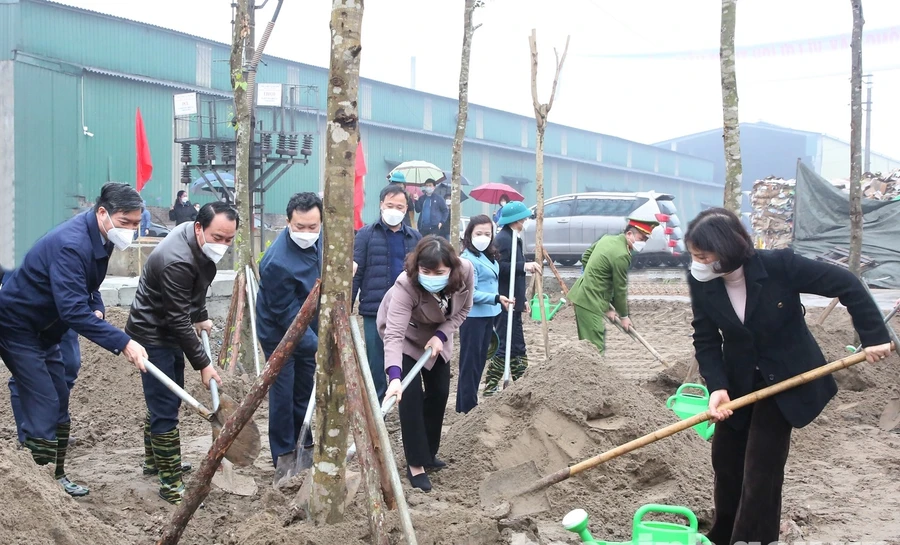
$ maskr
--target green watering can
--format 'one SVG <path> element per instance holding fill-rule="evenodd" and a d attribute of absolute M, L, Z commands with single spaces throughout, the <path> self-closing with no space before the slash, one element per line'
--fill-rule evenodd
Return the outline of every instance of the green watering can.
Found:
<path fill-rule="evenodd" d="M 649 504 L 641 507 L 633 516 L 632 541 L 628 542 L 610 542 L 594 540 L 588 529 L 588 513 L 582 509 L 576 509 L 569 512 L 563 519 L 562 524 L 568 530 L 579 535 L 582 543 L 592 545 L 710 545 L 709 540 L 698 532 L 698 526 L 696 517 L 693 512 L 684 507 L 653 504 Z M 688 526 L 667 522 L 651 521 L 645 521 L 644 517 L 650 513 L 658 513 L 673 514 L 684 516 L 688 522 Z"/>
<path fill-rule="evenodd" d="M 563 297 L 557 305 L 553 306 L 550 301 L 549 295 L 543 293 L 543 304 L 547 320 L 551 320 L 561 307 L 565 305 L 566 301 Z M 541 319 L 541 315 L 540 308 L 538 304 L 539 299 L 536 294 L 531 301 L 531 311 L 532 319 L 539 322 Z"/>
<path fill-rule="evenodd" d="M 666 406 L 682 419 L 688 419 L 696 415 L 707 411 L 710 396 L 707 388 L 703 385 L 692 383 L 685 383 L 680 386 L 674 395 L 668 398 Z M 709 440 L 714 433 L 715 423 L 705 421 L 692 427 L 705 440 Z M 696 394 L 682 393 L 687 389 L 692 389 L 699 390 L 703 392 L 702 396 Z"/>

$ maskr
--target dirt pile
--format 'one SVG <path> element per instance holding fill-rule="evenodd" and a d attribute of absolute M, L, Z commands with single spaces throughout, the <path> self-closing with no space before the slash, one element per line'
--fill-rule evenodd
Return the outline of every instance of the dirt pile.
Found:
<path fill-rule="evenodd" d="M 621 377 L 599 357 L 594 346 L 585 341 L 563 343 L 547 363 L 531 369 L 499 396 L 487 400 L 448 430 L 441 451 L 459 468 L 440 473 L 436 487 L 461 491 L 476 491 L 486 474 L 533 460 L 542 476 L 678 421 L 651 393 Z M 558 520 L 573 508 L 583 508 L 593 515 L 595 534 L 610 538 L 626 538 L 632 515 L 642 504 L 653 503 L 683 505 L 695 511 L 701 519 L 709 520 L 710 512 L 711 470 L 707 443 L 690 430 L 649 445 L 548 488 L 551 510 L 540 515 L 541 520 Z M 459 499 L 475 507 L 479 500 L 470 493 Z"/>
<path fill-rule="evenodd" d="M 88 543 L 102 543 L 110 545 L 127 544 L 120 536 L 64 493 L 52 476 L 53 466 L 40 467 L 34 464 L 28 451 L 11 448 L 8 442 L 4 441 L 0 443 L 0 488 L 8 492 L 8 498 L 15 498 L 15 501 L 6 501 L 0 511 L 0 526 L 3 530 L 3 543 L 27 543 L 33 545 L 80 545 Z"/>

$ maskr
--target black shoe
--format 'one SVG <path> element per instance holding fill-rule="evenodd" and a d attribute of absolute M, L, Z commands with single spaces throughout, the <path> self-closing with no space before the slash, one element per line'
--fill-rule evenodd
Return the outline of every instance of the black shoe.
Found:
<path fill-rule="evenodd" d="M 424 467 L 427 470 L 438 471 L 446 467 L 447 467 L 447 463 L 439 459 L 435 456 L 430 464 L 425 464 Z"/>
<path fill-rule="evenodd" d="M 429 479 L 426 473 L 422 473 L 418 475 L 413 476 L 408 466 L 407 471 L 407 476 L 413 488 L 417 488 L 422 490 L 426 492 L 430 491 L 432 487 Z"/>

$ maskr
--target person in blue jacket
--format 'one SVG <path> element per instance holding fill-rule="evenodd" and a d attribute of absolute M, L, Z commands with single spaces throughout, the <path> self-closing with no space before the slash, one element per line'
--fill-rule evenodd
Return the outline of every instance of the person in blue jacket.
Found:
<path fill-rule="evenodd" d="M 357 232 L 354 245 L 354 274 L 351 298 L 353 302 L 359 294 L 359 314 L 363 317 L 365 341 L 369 362 L 379 401 L 383 401 L 387 386 L 386 376 L 384 370 L 384 345 L 377 329 L 376 318 L 381 301 L 403 270 L 406 256 L 413 251 L 422 237 L 420 232 L 402 223 L 408 209 L 407 193 L 397 184 L 391 184 L 382 189 L 380 196 L 381 221 L 366 225 Z"/>
<path fill-rule="evenodd" d="M 129 185 L 111 182 L 104 185 L 93 209 L 79 214 L 54 229 L 40 239 L 26 255 L 21 266 L 10 275 L 0 290 L 0 356 L 15 379 L 21 403 L 26 446 L 38 465 L 56 464 L 55 476 L 67 493 L 77 496 L 86 495 L 88 490 L 68 480 L 64 466 L 70 428 L 69 393 L 59 344 L 69 328 L 116 355 L 121 354 L 142 371 L 146 350 L 123 331 L 104 321 L 105 308 L 98 289 L 106 276 L 109 259 L 114 247 L 123 250 L 129 246 L 140 223 L 142 200 L 138 193 Z"/>
<path fill-rule="evenodd" d="M 323 201 L 314 193 L 306 192 L 293 195 L 289 201 L 286 210 L 288 225 L 266 251 L 259 265 L 260 283 L 256 306 L 257 334 L 267 361 L 284 336 L 321 274 L 322 258 L 322 245 L 320 237 L 323 217 Z M 269 441 L 273 462 L 277 469 L 282 458 L 292 454 L 295 450 L 310 397 L 313 391 L 318 340 L 317 333 L 318 318 L 315 318 L 278 375 L 269 392 Z M 305 448 L 311 448 L 314 440 L 308 431 L 302 442 Z"/>
<path fill-rule="evenodd" d="M 488 215 L 478 215 L 471 218 L 464 234 L 462 258 L 469 260 L 473 264 L 475 272 L 474 285 L 473 306 L 459 330 L 460 347 L 458 383 L 456 405 L 456 412 L 467 413 L 478 404 L 478 389 L 488 356 L 488 351 L 494 333 L 494 322 L 497 315 L 515 301 L 499 293 L 499 252 L 493 245 L 494 224 Z"/>

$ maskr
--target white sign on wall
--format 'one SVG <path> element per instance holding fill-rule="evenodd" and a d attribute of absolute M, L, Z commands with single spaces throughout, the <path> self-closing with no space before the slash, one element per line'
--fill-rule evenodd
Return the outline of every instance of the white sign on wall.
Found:
<path fill-rule="evenodd" d="M 282 103 L 282 85 L 277 83 L 259 83 L 257 86 L 257 105 L 260 106 L 281 107 Z"/>
<path fill-rule="evenodd" d="M 174 95 L 174 110 L 175 116 L 195 115 L 198 113 L 197 94 L 193 92 Z"/>

